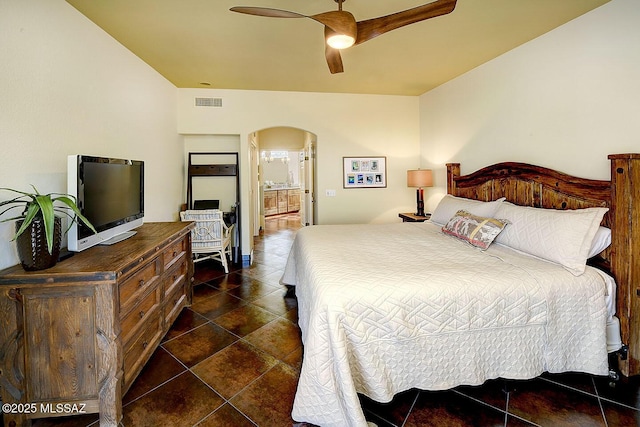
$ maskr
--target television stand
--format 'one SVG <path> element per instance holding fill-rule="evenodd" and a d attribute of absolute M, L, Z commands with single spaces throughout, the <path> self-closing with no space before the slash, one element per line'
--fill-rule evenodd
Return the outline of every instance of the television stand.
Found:
<path fill-rule="evenodd" d="M 136 234 L 136 230 L 131 230 L 116 235 L 99 243 L 99 245 L 106 245 L 104 246 L 112 245 L 116 243 L 120 242 L 129 238 Z"/>
<path fill-rule="evenodd" d="M 193 268 L 191 246 L 191 231 L 195 223 L 165 222 L 142 224 L 135 236 L 117 246 L 94 246 L 45 270 L 26 272 L 18 265 L 0 271 L 0 401 L 9 408 L 20 408 L 19 412 L 3 411 L 0 426 L 30 427 L 34 419 L 99 412 L 100 426 L 118 427 L 122 418 L 122 399 L 184 307 L 191 305 Z"/>

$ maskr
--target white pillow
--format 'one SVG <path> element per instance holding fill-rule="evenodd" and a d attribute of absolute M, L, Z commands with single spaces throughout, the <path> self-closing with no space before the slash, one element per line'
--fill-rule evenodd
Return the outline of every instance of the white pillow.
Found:
<path fill-rule="evenodd" d="M 588 258 L 591 258 L 599 254 L 611 245 L 611 229 L 601 226 L 600 226 L 594 237 L 588 254 Z"/>
<path fill-rule="evenodd" d="M 495 217 L 495 213 L 499 206 L 505 199 L 504 197 L 492 202 L 486 202 L 470 199 L 458 197 L 447 194 L 439 203 L 430 217 L 431 222 L 444 226 L 459 210 L 463 210 L 477 216 L 486 217 Z"/>
<path fill-rule="evenodd" d="M 513 205 L 509 203 L 503 203 L 494 215 L 511 223 L 496 237 L 495 242 L 505 245 L 517 250 L 560 264 L 573 274 L 577 276 L 584 272 L 591 245 L 604 215 L 608 210 L 607 208 L 590 208 L 574 210 L 564 210 L 546 209 Z"/>

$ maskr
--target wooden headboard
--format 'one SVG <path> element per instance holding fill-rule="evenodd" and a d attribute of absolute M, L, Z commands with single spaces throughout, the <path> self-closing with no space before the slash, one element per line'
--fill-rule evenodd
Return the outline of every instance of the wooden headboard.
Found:
<path fill-rule="evenodd" d="M 621 372 L 626 376 L 640 374 L 640 153 L 610 155 L 611 169 L 611 180 L 595 180 L 576 177 L 546 168 L 523 163 L 507 162 L 488 166 L 467 175 L 460 175 L 460 163 L 447 163 L 447 192 L 452 195 L 490 202 L 504 196 L 509 201 L 519 205 L 553 209 L 576 209 L 590 207 L 609 207 L 608 211 L 601 224 L 612 229 L 612 245 L 589 263 L 606 270 L 617 280 L 617 315 L 620 319 L 622 340 L 628 347 L 628 356 L 621 355 L 619 365 Z"/>

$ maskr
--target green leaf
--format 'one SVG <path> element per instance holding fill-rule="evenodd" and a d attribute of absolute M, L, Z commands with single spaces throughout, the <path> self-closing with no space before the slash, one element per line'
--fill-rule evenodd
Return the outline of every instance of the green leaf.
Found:
<path fill-rule="evenodd" d="M 9 200 L 7 200 L 0 202 L 0 206 L 3 206 L 13 204 L 22 204 L 29 203 L 29 201 L 23 199 L 27 196 L 22 195 L 24 196 L 19 196 Z"/>
<path fill-rule="evenodd" d="M 63 203 L 70 209 L 74 212 L 75 216 L 83 222 L 88 227 L 95 233 L 97 232 L 92 224 L 83 216 L 73 200 L 67 196 L 59 196 L 54 199 L 55 201 L 59 201 Z"/>
<path fill-rule="evenodd" d="M 11 206 L 10 206 L 0 212 L 0 217 L 4 215 L 7 212 L 11 210 L 16 208 L 21 207 L 24 209 L 24 202 L 17 205 Z M 5 222 L 12 221 L 12 220 L 24 218 L 24 212 L 20 214 L 20 215 L 2 220 L 0 222 Z"/>
<path fill-rule="evenodd" d="M 24 218 L 22 225 L 16 233 L 13 240 L 15 240 L 19 236 L 30 226 L 33 219 L 40 211 L 40 206 L 37 204 L 30 204 L 28 207 L 27 212 Z"/>
<path fill-rule="evenodd" d="M 26 196 L 27 196 L 33 199 L 33 194 L 9 188 L 2 187 L 0 190 L 4 190 L 9 191 L 20 194 L 22 194 L 22 196 L 17 197 L 20 198 Z M 32 188 L 33 187 L 37 195 L 37 189 L 36 191 L 32 184 Z"/>
<path fill-rule="evenodd" d="M 49 195 L 41 195 L 37 194 L 36 197 L 36 201 L 41 210 L 42 216 L 45 226 L 45 234 L 47 242 L 47 247 L 50 254 L 52 253 L 53 245 L 54 232 L 55 216 L 53 205 L 53 201 Z"/>

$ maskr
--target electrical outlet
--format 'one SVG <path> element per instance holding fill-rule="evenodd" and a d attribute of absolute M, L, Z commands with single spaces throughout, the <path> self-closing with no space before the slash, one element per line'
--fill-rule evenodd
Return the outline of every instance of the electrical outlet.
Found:
<path fill-rule="evenodd" d="M 335 197 L 336 195 L 336 190 L 332 189 L 327 189 L 326 192 L 326 196 L 329 197 Z"/>

